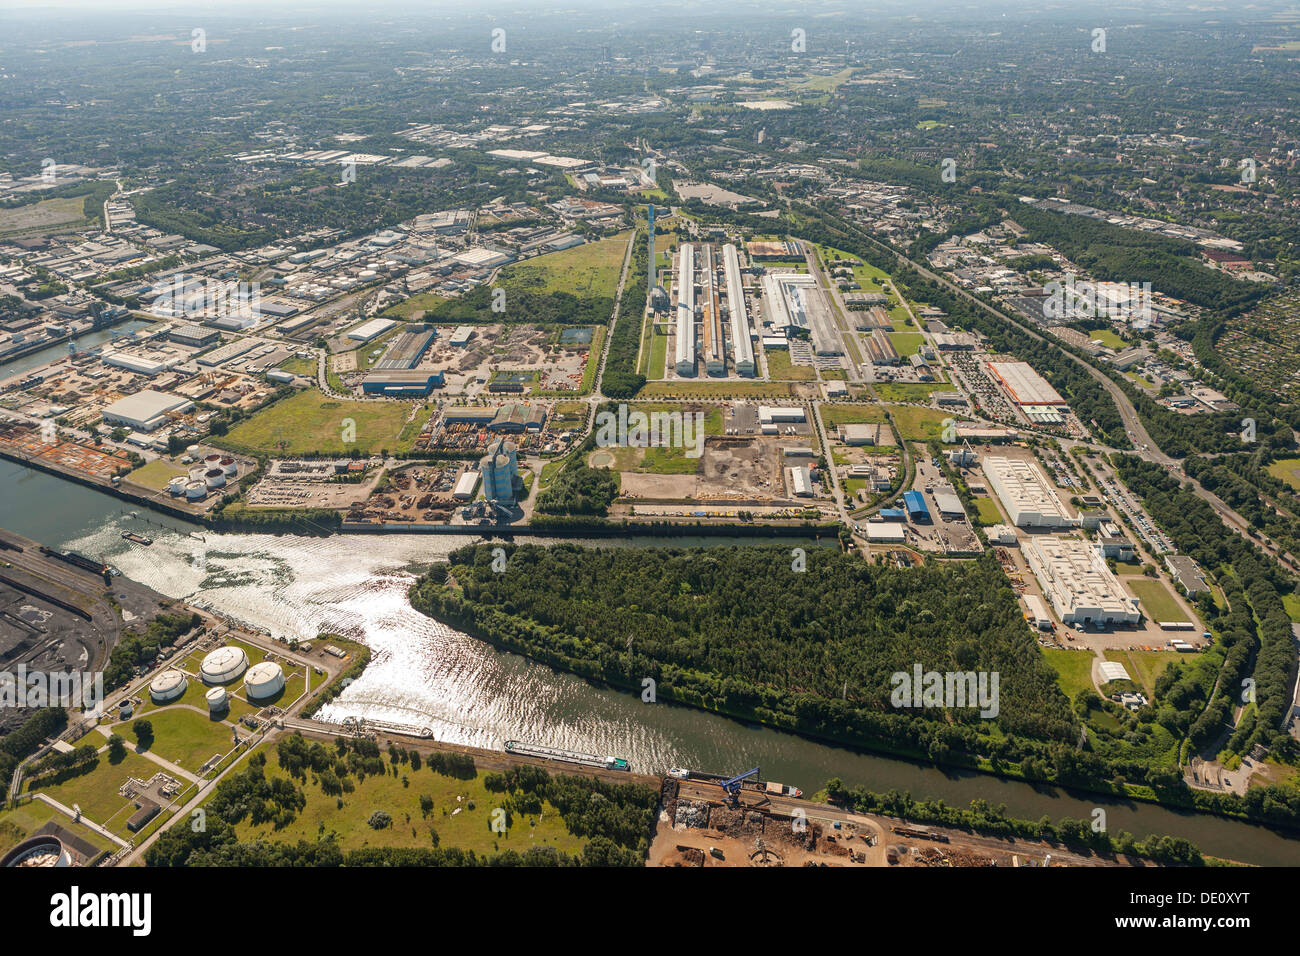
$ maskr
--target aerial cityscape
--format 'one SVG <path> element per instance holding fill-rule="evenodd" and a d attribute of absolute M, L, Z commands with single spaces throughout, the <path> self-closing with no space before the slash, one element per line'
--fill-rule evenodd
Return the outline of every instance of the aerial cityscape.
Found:
<path fill-rule="evenodd" d="M 270 867 L 784 867 L 1090 870 L 1095 884 L 1129 887 L 1127 873 L 1300 865 L 1300 11 L 1290 4 L 833 2 L 708 4 L 180 2 L 9 3 L 0 14 L 0 837 L 0 868 L 73 867 L 89 871 Z M 74 885 L 50 925 L 92 927 Z M 1239 929 L 1250 919 L 1221 904 L 1190 918 Z M 1101 915 L 1167 916 L 1146 898 Z"/>

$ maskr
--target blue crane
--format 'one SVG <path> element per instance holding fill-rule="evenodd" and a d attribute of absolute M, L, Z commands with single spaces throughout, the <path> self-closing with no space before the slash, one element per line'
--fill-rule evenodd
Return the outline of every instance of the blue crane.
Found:
<path fill-rule="evenodd" d="M 720 782 L 720 786 L 728 796 L 731 802 L 735 803 L 738 799 L 742 786 L 743 781 L 752 777 L 757 777 L 760 772 L 760 768 L 756 767 L 746 772 L 726 780 Z"/>

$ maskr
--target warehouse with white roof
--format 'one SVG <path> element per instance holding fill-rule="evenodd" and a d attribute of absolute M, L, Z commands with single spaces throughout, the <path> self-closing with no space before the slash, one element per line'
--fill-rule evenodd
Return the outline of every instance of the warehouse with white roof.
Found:
<path fill-rule="evenodd" d="M 368 342 L 396 327 L 397 323 L 393 320 L 381 319 L 373 319 L 347 332 L 347 338 L 355 341 Z"/>
<path fill-rule="evenodd" d="M 151 432 L 167 422 L 170 414 L 176 413 L 183 414 L 192 411 L 194 406 L 190 399 L 152 390 L 143 390 L 135 394 L 125 397 L 105 407 L 101 413 L 105 424 L 125 426 L 141 432 Z"/>
<path fill-rule="evenodd" d="M 1109 568 L 1099 548 L 1082 539 L 1045 536 L 1027 540 L 1022 547 L 1022 553 L 1038 581 L 1045 597 L 1065 624 L 1138 624 L 1141 618 L 1137 600 L 1125 592 L 1118 578 Z"/>
<path fill-rule="evenodd" d="M 1002 457 L 985 457 L 982 467 L 988 486 L 996 495 L 1014 525 L 1024 528 L 1054 528 L 1069 527 L 1078 523 L 1069 514 L 1064 504 L 1052 488 L 1045 475 L 1036 463 L 1022 460 Z"/>

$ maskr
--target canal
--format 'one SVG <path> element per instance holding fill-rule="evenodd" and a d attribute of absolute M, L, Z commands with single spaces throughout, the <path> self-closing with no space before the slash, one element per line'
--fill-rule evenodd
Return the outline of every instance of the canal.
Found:
<path fill-rule="evenodd" d="M 319 716 L 329 719 L 361 716 L 432 728 L 437 739 L 497 749 L 508 739 L 624 757 L 638 770 L 663 772 L 670 766 L 731 773 L 761 765 L 764 776 L 815 792 L 831 777 L 878 791 L 897 790 L 963 807 L 979 797 L 1021 818 L 1092 818 L 1094 808 L 1105 808 L 1110 829 L 1144 836 L 1154 833 L 1186 837 L 1209 854 L 1262 865 L 1300 864 L 1300 838 L 1280 836 L 1262 827 L 1130 801 L 1111 800 L 858 752 L 684 708 L 643 704 L 638 696 L 615 692 L 494 648 L 416 613 L 405 599 L 416 566 L 439 560 L 470 539 L 425 535 L 343 535 L 327 538 L 215 533 L 123 503 L 114 497 L 0 460 L 0 526 L 31 538 L 98 557 L 162 593 L 207 607 L 277 635 L 311 638 L 325 630 L 364 641 L 375 652 L 371 667 Z M 730 539 L 632 539 L 595 542 L 602 546 L 729 545 Z M 152 547 L 133 546 L 120 537 L 123 530 L 135 530 L 154 539 Z"/>

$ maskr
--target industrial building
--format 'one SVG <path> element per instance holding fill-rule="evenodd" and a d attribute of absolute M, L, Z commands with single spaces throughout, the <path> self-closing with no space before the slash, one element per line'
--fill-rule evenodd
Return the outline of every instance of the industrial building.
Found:
<path fill-rule="evenodd" d="M 879 329 L 874 329 L 865 341 L 868 351 L 868 358 L 873 364 L 894 366 L 901 364 L 901 358 L 888 334 Z"/>
<path fill-rule="evenodd" d="M 760 405 L 758 411 L 759 425 L 767 425 L 789 423 L 806 423 L 806 412 L 802 406 L 768 406 Z"/>
<path fill-rule="evenodd" d="M 1099 548 L 1081 539 L 1046 536 L 1027 540 L 1022 548 L 1026 561 L 1039 583 L 1045 597 L 1065 624 L 1138 624 L 1141 618 L 1136 599 L 1129 596 L 1123 589 L 1117 576 L 1111 572 Z"/>
<path fill-rule="evenodd" d="M 207 347 L 219 341 L 221 333 L 217 330 L 203 327 L 193 323 L 181 323 L 169 329 L 168 338 L 173 342 L 192 347 Z"/>
<path fill-rule="evenodd" d="M 952 493 L 944 493 L 936 492 L 933 497 L 940 515 L 946 519 L 963 520 L 966 516 L 965 511 L 959 496 Z"/>
<path fill-rule="evenodd" d="M 678 275 L 677 279 L 676 346 L 675 368 L 679 376 L 694 376 L 696 368 L 695 334 L 694 247 L 692 243 L 682 243 L 679 249 Z"/>
<path fill-rule="evenodd" d="M 1024 528 L 1056 528 L 1073 526 L 1076 522 L 1069 515 L 1065 506 L 1050 485 L 1045 475 L 1036 463 L 1000 457 L 985 457 L 983 464 L 983 471 L 990 488 L 996 495 L 1014 525 Z"/>
<path fill-rule="evenodd" d="M 473 268 L 490 269 L 513 261 L 513 256 L 498 250 L 480 247 L 475 247 L 453 256 L 454 261 L 463 265 Z"/>
<path fill-rule="evenodd" d="M 351 330 L 347 333 L 347 338 L 362 343 L 367 343 L 396 327 L 397 323 L 393 320 L 383 319 L 374 319 Z"/>
<path fill-rule="evenodd" d="M 487 427 L 492 431 L 506 433 L 521 433 L 525 431 L 540 431 L 544 426 L 546 419 L 546 409 L 540 405 L 506 404 L 498 409 Z"/>
<path fill-rule="evenodd" d="M 474 470 L 466 470 L 456 481 L 452 494 L 454 499 L 462 501 L 469 501 L 473 499 L 477 490 L 481 476 L 479 472 Z"/>
<path fill-rule="evenodd" d="M 989 362 L 988 366 L 994 378 L 1000 382 L 1015 403 L 1022 406 L 1057 405 L 1066 405 L 1065 399 L 1026 362 Z"/>
<path fill-rule="evenodd" d="M 444 372 L 435 370 L 392 370 L 372 372 L 364 378 L 362 384 L 363 393 L 369 395 L 382 395 L 390 397 L 423 397 L 429 395 L 434 388 L 441 388 L 444 384 Z"/>
<path fill-rule="evenodd" d="M 810 335 L 815 353 L 823 355 L 843 355 L 843 346 L 835 329 L 831 309 L 820 289 L 816 278 L 806 273 L 769 273 L 762 278 L 764 306 L 768 322 L 774 330 L 784 331 L 787 336 Z"/>
<path fill-rule="evenodd" d="M 738 254 L 736 247 L 727 243 L 723 248 L 723 264 L 726 283 L 726 298 L 731 332 L 733 360 L 736 374 L 752 378 L 757 372 Z"/>
<path fill-rule="evenodd" d="M 869 544 L 904 543 L 906 536 L 905 525 L 895 522 L 872 522 L 864 526 Z"/>
<path fill-rule="evenodd" d="M 904 506 L 910 520 L 914 522 L 930 522 L 932 517 L 921 493 L 915 490 L 907 490 L 903 494 Z"/>
<path fill-rule="evenodd" d="M 853 423 L 839 425 L 840 438 L 843 443 L 850 446 L 873 446 L 878 445 L 882 426 L 878 423 Z"/>
<path fill-rule="evenodd" d="M 1026 593 L 1023 597 L 1027 610 L 1026 617 L 1032 625 L 1042 630 L 1052 629 L 1053 623 L 1045 604 L 1038 595 Z"/>
<path fill-rule="evenodd" d="M 1184 588 L 1189 598 L 1193 600 L 1200 594 L 1209 590 L 1208 584 L 1195 560 L 1188 556 L 1179 554 L 1165 555 L 1165 562 L 1173 580 Z"/>
<path fill-rule="evenodd" d="M 717 287 L 713 245 L 704 243 L 700 252 L 700 264 L 702 280 L 702 294 L 700 302 L 702 342 L 706 373 L 711 376 L 720 377 L 726 374 L 725 347 L 723 337 L 719 296 Z"/>
<path fill-rule="evenodd" d="M 444 408 L 442 415 L 443 424 L 450 425 L 466 424 L 483 426 L 492 421 L 498 412 L 500 407 L 468 406 L 456 406 Z"/>
<path fill-rule="evenodd" d="M 141 432 L 151 432 L 167 422 L 172 414 L 185 414 L 193 410 L 194 404 L 186 398 L 151 390 L 143 390 L 135 394 L 125 397 L 105 407 L 102 412 L 104 423 L 110 425 L 120 425 Z"/>
<path fill-rule="evenodd" d="M 416 368 L 424 354 L 432 344 L 436 336 L 436 328 L 422 324 L 413 326 L 394 337 L 386 352 L 374 366 L 375 371 L 408 370 Z"/>
<path fill-rule="evenodd" d="M 805 465 L 790 467 L 789 472 L 789 485 L 791 494 L 796 497 L 813 497 L 813 491 L 810 468 Z"/>

